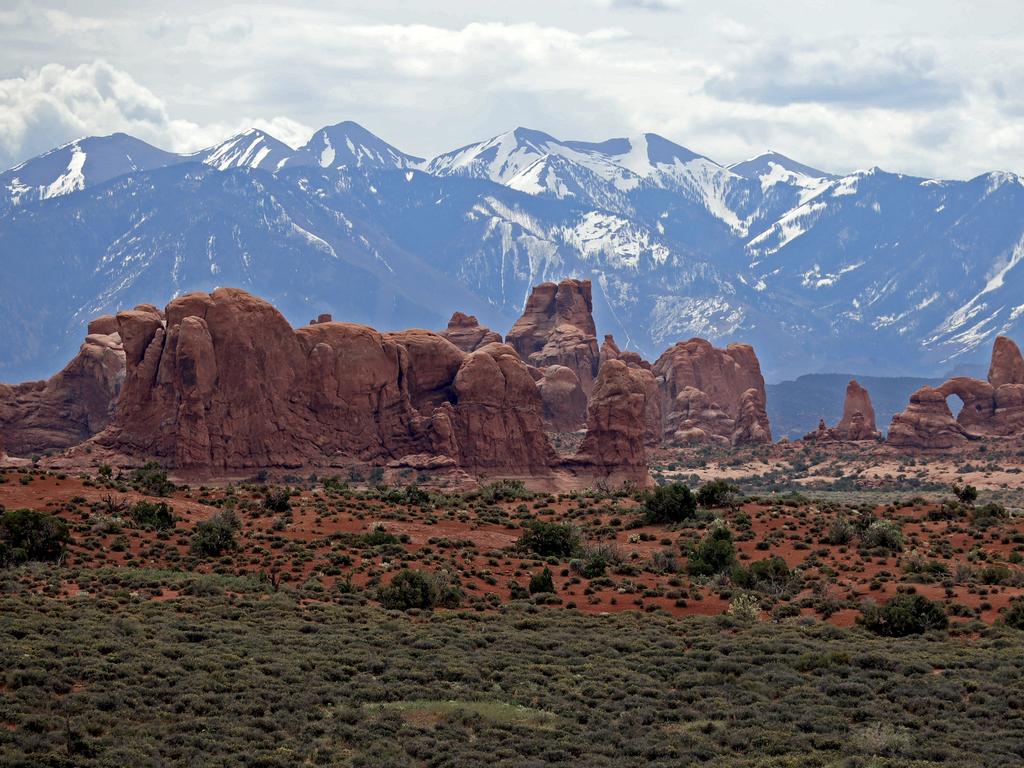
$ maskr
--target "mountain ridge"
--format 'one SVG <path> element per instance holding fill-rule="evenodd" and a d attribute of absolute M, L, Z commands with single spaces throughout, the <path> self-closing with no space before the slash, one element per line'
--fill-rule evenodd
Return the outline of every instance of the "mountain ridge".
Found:
<path fill-rule="evenodd" d="M 1024 184 L 1016 173 L 994 172 L 963 181 L 942 181 L 871 169 L 844 175 L 827 173 L 773 151 L 727 166 L 652 133 L 597 142 L 567 141 L 524 127 L 425 160 L 405 153 L 348 120 L 322 129 L 296 150 L 255 128 L 190 156 L 167 153 L 124 134 L 79 139 L 0 174 L 0 249 L 8 254 L 7 285 L 0 288 L 0 379 L 33 378 L 51 372 L 80 336 L 88 313 L 128 307 L 136 294 L 167 299 L 186 291 L 235 284 L 271 297 L 294 321 L 353 302 L 346 315 L 378 327 L 441 326 L 454 309 L 472 312 L 493 327 L 508 328 L 535 282 L 576 276 L 593 279 L 598 325 L 650 358 L 674 341 L 702 335 L 714 342 L 753 342 L 772 381 L 825 370 L 867 370 L 883 374 L 926 375 L 983 357 L 985 341 L 997 333 L 1014 334 L 1024 321 L 1024 271 Z M 56 279 L 40 286 L 38 265 L 47 263 Z"/>

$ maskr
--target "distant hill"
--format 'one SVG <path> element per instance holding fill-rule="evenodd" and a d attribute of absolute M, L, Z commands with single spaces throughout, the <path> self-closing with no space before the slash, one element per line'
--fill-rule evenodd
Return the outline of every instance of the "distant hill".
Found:
<path fill-rule="evenodd" d="M 835 425 L 841 417 L 846 387 L 852 377 L 868 390 L 875 410 L 877 425 L 884 435 L 895 412 L 904 410 L 912 393 L 923 385 L 938 386 L 944 379 L 908 377 L 876 377 L 851 374 L 809 374 L 798 377 L 795 381 L 786 381 L 767 385 L 767 409 L 774 438 L 798 438 L 814 430 L 823 417 L 829 426 Z"/>

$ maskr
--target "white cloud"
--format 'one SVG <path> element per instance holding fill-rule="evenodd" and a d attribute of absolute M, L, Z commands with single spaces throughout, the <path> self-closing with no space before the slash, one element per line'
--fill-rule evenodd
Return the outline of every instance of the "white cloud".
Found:
<path fill-rule="evenodd" d="M 632 132 L 655 131 L 725 163 L 772 148 L 826 169 L 842 171 L 873 165 L 927 175 L 968 176 L 994 167 L 1020 171 L 1024 152 L 1023 105 L 1015 84 L 1024 68 L 1024 49 L 1014 35 L 991 32 L 942 36 L 927 29 L 944 16 L 937 10 L 916 26 L 917 37 L 891 32 L 848 29 L 851 10 L 822 34 L 807 23 L 783 23 L 783 11 L 761 14 L 745 6 L 730 15 L 726 0 L 712 10 L 681 0 L 589 0 L 591 13 L 564 13 L 557 23 L 521 20 L 529 11 L 501 13 L 505 21 L 486 20 L 484 6 L 453 2 L 444 16 L 413 5 L 380 0 L 381 11 L 317 10 L 276 5 L 233 6 L 189 13 L 190 0 L 173 16 L 107 12 L 103 25 L 94 4 L 88 17 L 27 9 L 0 14 L 0 73 L 6 51 L 49 50 L 70 57 L 59 64 L 35 61 L 17 76 L 0 81 L 0 155 L 15 161 L 79 134 L 125 130 L 168 149 L 196 149 L 253 124 L 292 144 L 299 144 L 319 125 L 352 118 L 412 154 L 431 155 L 523 123 L 564 137 L 596 140 Z M 679 15 L 620 12 L 625 5 L 644 10 L 682 9 Z M 903 12 L 893 4 L 873 4 L 873 14 Z M 108 51 L 109 63 L 95 60 L 97 50 Z M 555 18 L 562 8 L 530 16 Z M 152 50 L 160 50 L 160 67 L 153 66 Z"/>
<path fill-rule="evenodd" d="M 232 134 L 250 127 L 261 127 L 287 143 L 303 144 L 313 130 L 289 117 L 245 118 L 231 122 L 217 122 L 201 126 L 185 119 L 173 119 L 161 99 L 126 73 L 101 59 L 75 68 L 49 64 L 18 77 L 0 80 L 0 159 L 5 167 L 78 137 L 123 131 L 172 151 L 191 151 L 211 145 Z"/>

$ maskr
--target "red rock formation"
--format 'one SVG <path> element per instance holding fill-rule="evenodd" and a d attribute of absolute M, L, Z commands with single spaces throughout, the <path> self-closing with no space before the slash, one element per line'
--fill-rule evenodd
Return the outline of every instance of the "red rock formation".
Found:
<path fill-rule="evenodd" d="M 665 439 L 687 442 L 708 441 L 734 444 L 771 442 L 771 435 L 767 415 L 764 383 L 757 358 L 752 347 L 745 344 L 730 344 L 725 350 L 717 349 L 702 338 L 674 344 L 659 357 L 652 369 L 661 389 Z"/>
<path fill-rule="evenodd" d="M 475 316 L 465 314 L 461 312 L 455 312 L 449 321 L 447 329 L 440 334 L 461 350 L 465 352 L 472 352 L 488 344 L 502 341 L 501 335 L 480 324 Z"/>
<path fill-rule="evenodd" d="M 875 415 L 868 391 L 855 380 L 851 380 L 847 385 L 842 418 L 835 428 L 828 429 L 822 419 L 816 432 L 805 435 L 804 440 L 826 441 L 848 441 L 879 440 L 880 436 L 875 423 Z"/>
<path fill-rule="evenodd" d="M 1024 434 L 1024 361 L 1016 344 L 1005 336 L 995 338 L 988 382 L 966 377 L 955 377 L 914 401 L 924 390 L 915 393 L 907 410 L 894 416 L 888 440 L 894 446 L 927 449 L 940 449 L 953 447 L 973 438 L 1019 436 Z M 954 421 L 945 399 L 954 394 L 962 400 L 963 407 Z M 956 425 L 955 430 L 946 422 L 947 415 Z"/>
<path fill-rule="evenodd" d="M 570 279 L 558 283 L 543 283 L 535 287 L 527 301 L 523 314 L 510 331 L 506 340 L 524 360 L 539 368 L 551 365 L 564 365 L 575 372 L 585 393 L 589 395 L 598 371 L 599 352 L 592 312 L 591 281 Z"/>
<path fill-rule="evenodd" d="M 576 431 L 586 424 L 587 400 L 575 372 L 565 366 L 553 365 L 543 369 L 543 378 L 537 382 L 543 405 L 544 424 L 547 430 L 560 432 Z"/>
<path fill-rule="evenodd" d="M 451 417 L 461 466 L 474 471 L 493 474 L 541 475 L 547 473 L 557 459 L 544 433 L 541 399 L 536 385 L 525 364 L 509 345 L 492 343 L 468 355 L 455 377 L 453 387 L 457 401 L 444 407 L 454 413 Z"/>
<path fill-rule="evenodd" d="M 29 382 L 17 385 L 0 385 L 0 440 L 12 454 L 20 456 L 39 454 L 75 445 L 97 433 L 109 424 L 113 416 L 114 405 L 124 380 L 125 357 L 120 337 L 115 333 L 99 333 L 111 329 L 106 317 L 90 322 L 90 331 L 78 353 L 64 369 L 46 381 Z"/>
<path fill-rule="evenodd" d="M 505 344 L 492 344 L 467 355 L 437 333 L 416 330 L 384 335 L 364 326 L 333 322 L 317 323 L 294 331 L 271 305 L 238 289 L 219 289 L 211 294 L 190 294 L 172 301 L 166 309 L 166 328 L 155 310 L 137 309 L 117 316 L 127 340 L 128 374 L 116 422 L 96 438 L 96 443 L 122 454 L 158 459 L 179 469 L 210 473 L 258 468 L 402 461 L 448 466 L 453 461 L 465 469 L 482 474 L 547 474 L 555 459 L 543 432 L 541 400 L 527 365 Z"/>
<path fill-rule="evenodd" d="M 911 396 L 908 408 L 903 412 L 895 414 L 889 428 L 888 439 L 889 444 L 902 448 L 938 448 L 943 449 L 961 446 L 970 439 L 970 434 L 954 419 L 946 401 L 946 396 L 936 389 L 926 386 L 914 392 Z"/>
<path fill-rule="evenodd" d="M 646 459 L 645 440 L 645 418 L 647 391 L 643 370 L 630 367 L 620 360 L 608 360 L 601 368 L 588 404 L 587 433 L 576 456 L 568 462 L 569 465 L 614 485 L 630 482 L 643 486 L 650 482 Z"/>
<path fill-rule="evenodd" d="M 995 339 L 988 377 L 989 382 L 995 389 L 1007 384 L 1024 385 L 1024 359 L 1017 344 L 1007 337 L 999 336 Z"/>

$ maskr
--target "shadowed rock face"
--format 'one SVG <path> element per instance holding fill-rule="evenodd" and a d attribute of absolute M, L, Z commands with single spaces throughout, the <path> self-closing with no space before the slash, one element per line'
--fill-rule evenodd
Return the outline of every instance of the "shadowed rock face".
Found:
<path fill-rule="evenodd" d="M 663 430 L 664 439 L 677 442 L 717 442 L 731 445 L 771 442 L 771 432 L 765 408 L 766 400 L 764 384 L 756 354 L 749 344 L 731 344 L 725 350 L 717 349 L 704 339 L 692 339 L 674 345 L 664 352 L 652 368 L 662 394 Z"/>
<path fill-rule="evenodd" d="M 467 355 L 437 333 L 416 330 L 386 334 L 355 324 L 320 322 L 294 331 L 273 306 L 238 289 L 225 289 L 180 297 L 167 306 L 165 324 L 156 310 L 140 309 L 118 315 L 122 335 L 131 340 L 127 378 L 116 421 L 96 438 L 96 443 L 130 455 L 158 458 L 179 469 L 213 472 L 256 468 L 398 460 L 408 456 L 443 456 L 471 472 L 544 475 L 555 460 L 543 432 L 541 400 L 527 366 L 506 345 L 492 344 Z"/>
<path fill-rule="evenodd" d="M 122 386 L 125 374 L 125 354 L 113 317 L 103 317 L 90 323 L 89 332 L 78 353 L 65 368 L 46 381 L 31 382 L 15 385 L 0 385 L 0 454 L 4 448 L 13 455 L 30 456 L 73 446 L 97 433 L 109 424 L 113 417 L 115 402 Z"/>
<path fill-rule="evenodd" d="M 647 394 L 647 385 L 643 370 L 632 368 L 620 360 L 607 360 L 601 369 L 587 407 L 587 433 L 576 456 L 570 463 L 614 485 L 630 482 L 643 486 L 649 483 L 645 444 L 645 417 Z"/>
<path fill-rule="evenodd" d="M 829 441 L 859 441 L 880 439 L 880 434 L 876 429 L 875 415 L 868 391 L 855 380 L 851 380 L 847 385 L 842 418 L 835 428 L 827 428 L 822 419 L 816 431 L 805 436 L 804 440 Z"/>
<path fill-rule="evenodd" d="M 1024 360 L 1017 345 L 1007 337 L 1000 336 L 995 340 L 988 382 L 963 376 L 954 378 L 933 389 L 926 387 L 914 393 L 906 411 L 894 415 L 888 438 L 890 444 L 899 447 L 926 449 L 942 449 L 955 447 L 976 438 L 1018 436 L 1024 434 Z M 954 394 L 963 401 L 963 407 L 955 420 L 945 400 Z"/>
<path fill-rule="evenodd" d="M 575 373 L 585 394 L 589 395 L 598 371 L 599 353 L 592 311 L 591 281 L 587 280 L 564 280 L 559 283 L 543 283 L 535 287 L 527 301 L 523 314 L 510 330 L 506 340 L 524 360 L 539 368 L 555 365 L 565 366 Z"/>
<path fill-rule="evenodd" d="M 553 365 L 543 369 L 543 377 L 537 383 L 543 404 L 544 424 L 548 430 L 563 432 L 578 430 L 586 424 L 587 398 L 575 373 L 569 368 L 559 365 Z"/>

